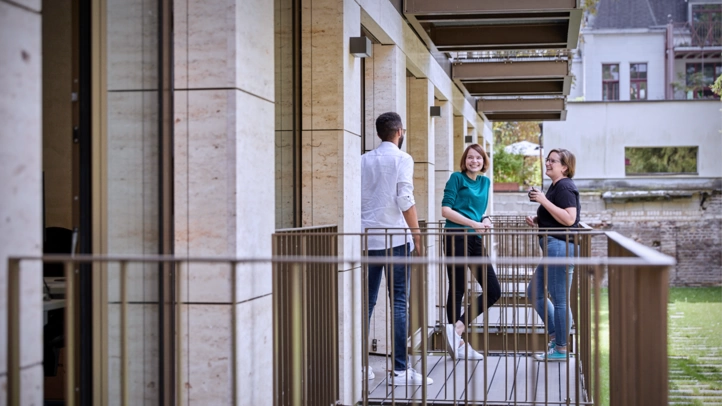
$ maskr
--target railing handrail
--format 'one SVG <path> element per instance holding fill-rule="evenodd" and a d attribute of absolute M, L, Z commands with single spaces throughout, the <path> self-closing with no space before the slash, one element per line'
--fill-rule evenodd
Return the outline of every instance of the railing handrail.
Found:
<path fill-rule="evenodd" d="M 374 264 L 403 263 L 413 265 L 486 265 L 490 264 L 517 265 L 610 265 L 633 266 L 645 265 L 652 266 L 671 266 L 676 263 L 674 259 L 663 254 L 659 254 L 656 258 L 619 257 L 560 257 L 556 258 L 540 257 L 497 257 L 493 258 L 483 257 L 440 258 L 436 257 L 391 257 L 395 260 L 384 257 L 380 259 L 371 257 L 342 258 L 325 256 L 276 256 L 268 258 L 207 257 L 142 256 L 126 256 L 62 255 L 14 256 L 8 257 L 8 261 L 38 261 L 62 263 L 116 262 L 137 263 L 145 262 L 168 263 L 223 263 L 246 264 L 269 263 L 299 263 Z"/>
<path fill-rule="evenodd" d="M 275 230 L 274 233 L 284 233 L 291 232 L 306 231 L 310 231 L 322 229 L 327 228 L 337 228 L 337 225 L 333 224 L 329 224 L 327 225 L 310 226 L 302 227 L 284 228 Z"/>

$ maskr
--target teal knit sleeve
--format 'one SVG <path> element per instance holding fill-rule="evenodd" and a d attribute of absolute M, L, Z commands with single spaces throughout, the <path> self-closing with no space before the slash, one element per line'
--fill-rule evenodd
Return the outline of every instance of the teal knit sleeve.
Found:
<path fill-rule="evenodd" d="M 453 207 L 458 194 L 459 184 L 459 180 L 458 176 L 456 172 L 451 174 L 451 175 L 445 186 L 444 191 L 444 195 L 441 203 L 442 207 Z"/>

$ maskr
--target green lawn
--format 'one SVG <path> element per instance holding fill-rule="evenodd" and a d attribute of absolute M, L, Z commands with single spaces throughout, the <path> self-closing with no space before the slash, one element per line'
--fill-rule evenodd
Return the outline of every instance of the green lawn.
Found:
<path fill-rule="evenodd" d="M 668 343 L 670 390 L 669 400 L 678 404 L 694 405 L 715 404 L 722 403 L 722 287 L 710 288 L 670 288 L 669 293 L 668 320 Z M 601 386 L 600 399 L 603 406 L 609 405 L 609 334 L 608 291 L 604 289 L 600 298 L 600 324 Z"/>

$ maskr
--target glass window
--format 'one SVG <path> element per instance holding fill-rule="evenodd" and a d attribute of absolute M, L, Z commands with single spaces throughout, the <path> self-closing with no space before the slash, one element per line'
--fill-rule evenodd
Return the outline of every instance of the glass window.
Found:
<path fill-rule="evenodd" d="M 711 98 L 715 96 L 710 87 L 713 84 L 715 79 L 722 73 L 722 63 L 718 62 L 714 63 L 686 63 L 686 75 L 685 79 L 687 96 L 688 99 Z"/>
<path fill-rule="evenodd" d="M 698 146 L 679 146 L 675 147 L 625 147 L 625 175 L 655 175 L 678 174 L 697 174 Z"/>
<path fill-rule="evenodd" d="M 643 100 L 647 99 L 647 63 L 634 63 L 630 65 L 630 100 Z"/>
<path fill-rule="evenodd" d="M 619 100 L 619 64 L 603 64 L 603 100 Z"/>

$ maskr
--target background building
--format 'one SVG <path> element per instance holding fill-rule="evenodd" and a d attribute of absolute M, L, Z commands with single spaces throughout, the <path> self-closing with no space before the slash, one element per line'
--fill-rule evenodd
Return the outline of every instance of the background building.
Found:
<path fill-rule="evenodd" d="M 587 15 L 581 43 L 572 63 L 575 81 L 571 91 L 566 122 L 545 122 L 543 140 L 544 148 L 562 147 L 573 151 L 577 158 L 577 171 L 574 179 L 584 196 L 583 219 L 596 227 L 612 229 L 677 259 L 676 272 L 670 273 L 670 283 L 677 285 L 718 285 L 722 283 L 722 133 L 722 118 L 719 99 L 713 98 L 709 86 L 722 72 L 722 2 L 683 0 L 623 1 L 599 0 L 597 15 Z M 496 194 L 496 212 L 531 211 L 535 209 L 526 202 L 512 203 L 514 196 Z"/>

